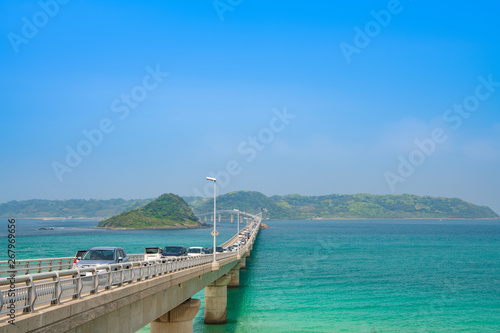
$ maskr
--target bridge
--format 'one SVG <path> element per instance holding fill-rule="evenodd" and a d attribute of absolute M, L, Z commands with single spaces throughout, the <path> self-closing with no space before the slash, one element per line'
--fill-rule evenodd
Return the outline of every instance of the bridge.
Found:
<path fill-rule="evenodd" d="M 236 216 L 238 212 L 240 216 L 241 214 L 241 219 L 250 220 L 251 220 L 253 215 L 245 212 L 234 210 L 217 210 L 217 223 L 221 222 L 225 220 L 225 217 L 229 217 L 231 223 L 234 223 L 235 219 L 235 214 Z M 213 222 L 213 212 L 208 212 L 210 213 L 196 214 L 195 213 L 196 218 L 197 216 L 201 222 Z M 258 215 L 262 217 L 262 213 L 258 213 L 260 214 Z"/>
<path fill-rule="evenodd" d="M 130 255 L 131 262 L 87 268 L 73 269 L 73 257 L 17 261 L 14 267 L 7 261 L 0 261 L 0 332 L 69 332 L 73 333 L 96 332 L 135 332 L 151 322 L 151 333 L 166 332 L 193 332 L 193 320 L 201 306 L 200 300 L 190 298 L 205 288 L 204 320 L 208 324 L 222 324 L 227 322 L 227 288 L 239 288 L 239 270 L 245 268 L 261 225 L 262 215 L 243 214 L 252 220 L 237 234 L 220 246 L 227 247 L 236 243 L 242 238 L 240 235 L 248 235 L 244 244 L 237 247 L 236 251 L 217 253 L 215 263 L 213 254 L 172 259 L 164 258 L 160 260 L 144 261 L 142 254 Z"/>

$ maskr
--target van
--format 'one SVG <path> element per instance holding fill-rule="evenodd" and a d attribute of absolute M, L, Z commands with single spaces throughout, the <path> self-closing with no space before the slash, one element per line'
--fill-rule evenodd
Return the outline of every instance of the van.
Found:
<path fill-rule="evenodd" d="M 205 254 L 204 248 L 202 247 L 190 247 L 189 249 L 188 247 L 187 254 L 189 256 L 196 256 L 200 255 Z"/>
<path fill-rule="evenodd" d="M 158 260 L 162 258 L 163 249 L 159 247 L 149 247 L 145 249 L 144 260 Z"/>
<path fill-rule="evenodd" d="M 172 257 L 187 256 L 187 251 L 186 247 L 182 246 L 166 246 L 163 250 L 163 256 L 168 257 Z"/>

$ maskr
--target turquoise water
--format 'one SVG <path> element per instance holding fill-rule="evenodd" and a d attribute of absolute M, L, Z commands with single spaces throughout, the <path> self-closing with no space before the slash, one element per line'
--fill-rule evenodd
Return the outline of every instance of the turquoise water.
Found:
<path fill-rule="evenodd" d="M 219 326 L 207 326 L 203 324 L 203 307 L 194 320 L 194 332 L 468 332 L 500 332 L 500 221 L 372 220 L 350 220 L 346 221 L 268 221 L 270 228 L 261 231 L 247 264 L 247 269 L 240 274 L 240 289 L 228 290 L 228 324 Z M 34 252 L 40 257 L 72 255 L 77 249 L 100 245 L 123 246 L 128 253 L 140 253 L 145 246 L 174 244 L 210 246 L 209 229 L 162 231 L 114 231 L 79 228 L 71 237 L 73 227 L 63 230 L 54 229 L 61 235 L 31 237 L 42 231 L 22 231 L 21 220 L 18 224 L 18 243 L 21 247 L 19 256 Z M 221 241 L 236 232 L 236 225 L 220 225 Z M 0 246 L 6 249 L 6 238 L 1 238 Z M 77 226 L 96 224 L 90 220 Z M 203 300 L 203 291 L 195 296 Z"/>

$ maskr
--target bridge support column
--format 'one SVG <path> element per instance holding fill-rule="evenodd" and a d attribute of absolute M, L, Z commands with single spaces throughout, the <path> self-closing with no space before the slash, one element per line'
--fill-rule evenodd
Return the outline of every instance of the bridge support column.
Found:
<path fill-rule="evenodd" d="M 246 269 L 246 257 L 242 257 L 240 260 L 241 269 Z"/>
<path fill-rule="evenodd" d="M 239 288 L 239 273 L 241 266 L 239 262 L 231 271 L 227 274 L 230 278 L 229 282 L 227 286 L 229 288 Z"/>
<path fill-rule="evenodd" d="M 189 299 L 160 317 L 151 323 L 150 330 L 151 333 L 193 333 L 193 320 L 200 308 L 202 302 L 198 299 Z"/>
<path fill-rule="evenodd" d="M 205 287 L 205 309 L 204 320 L 205 324 L 222 324 L 227 323 L 227 286 L 230 280 L 230 275 L 225 275 Z"/>

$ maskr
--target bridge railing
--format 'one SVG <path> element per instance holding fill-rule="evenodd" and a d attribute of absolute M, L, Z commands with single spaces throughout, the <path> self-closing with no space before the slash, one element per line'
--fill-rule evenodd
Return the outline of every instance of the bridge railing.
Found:
<path fill-rule="evenodd" d="M 17 260 L 14 262 L 10 260 L 0 261 L 0 278 L 9 277 L 14 271 L 16 275 L 24 275 L 72 269 L 75 257 L 64 257 L 60 258 L 47 258 L 39 259 Z M 131 262 L 144 260 L 144 254 L 129 254 L 128 257 Z M 238 233 L 230 239 L 219 246 L 227 247 L 238 240 Z M 247 216 L 251 217 L 257 222 L 261 217 L 261 213 L 254 215 L 245 212 Z M 246 233 L 250 225 L 240 230 L 240 233 Z M 13 263 L 15 268 L 11 268 Z"/>
<path fill-rule="evenodd" d="M 18 275 L 22 275 L 46 272 L 68 269 L 72 268 L 75 257 L 64 257 L 62 258 L 47 258 L 41 259 L 19 260 L 14 260 L 0 261 L 0 277 L 8 277 L 14 272 Z M 16 268 L 11 268 L 12 265 Z"/>
<path fill-rule="evenodd" d="M 0 261 L 0 278 L 11 276 L 14 271 L 18 275 L 24 275 L 63 270 L 72 269 L 74 263 L 75 257 L 64 257 L 60 258 L 32 259 L 26 260 L 4 261 Z M 130 261 L 140 261 L 144 260 L 144 254 L 129 254 L 128 256 Z M 12 268 L 13 265 L 16 268 Z"/>
<path fill-rule="evenodd" d="M 134 262 L 135 261 L 140 261 L 144 260 L 144 254 L 128 254 L 129 260 L 130 261 Z"/>
<path fill-rule="evenodd" d="M 201 255 L 180 258 L 143 261 L 136 261 L 78 269 L 71 269 L 59 271 L 52 271 L 16 276 L 17 270 L 6 271 L 13 277 L 0 278 L 0 314 L 15 313 L 20 310 L 24 312 L 33 312 L 37 306 L 47 303 L 54 305 L 60 304 L 62 299 L 78 299 L 91 294 L 96 294 L 102 290 L 107 290 L 158 276 L 194 267 L 212 262 L 214 255 Z M 251 236 L 244 246 L 240 247 L 240 253 L 244 253 L 253 242 L 258 232 L 260 225 L 260 219 L 251 224 L 256 227 L 251 228 Z M 219 260 L 236 256 L 237 252 L 225 252 L 216 254 L 216 259 Z"/>

